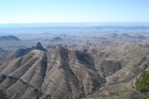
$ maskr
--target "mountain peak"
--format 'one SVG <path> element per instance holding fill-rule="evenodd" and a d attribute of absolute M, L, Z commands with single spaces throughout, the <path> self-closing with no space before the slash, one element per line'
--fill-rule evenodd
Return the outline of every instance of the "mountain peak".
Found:
<path fill-rule="evenodd" d="M 40 42 L 38 42 L 35 47 L 35 49 L 42 50 L 43 51 L 47 51 L 42 45 Z"/>

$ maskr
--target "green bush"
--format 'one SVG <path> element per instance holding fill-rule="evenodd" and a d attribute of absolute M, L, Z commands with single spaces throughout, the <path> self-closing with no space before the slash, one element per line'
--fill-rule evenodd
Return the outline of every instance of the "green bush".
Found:
<path fill-rule="evenodd" d="M 2 90 L 0 88 L 0 99 L 8 99 L 6 93 Z"/>
<path fill-rule="evenodd" d="M 141 79 L 137 79 L 135 85 L 136 85 L 136 89 L 141 93 L 148 93 L 149 91 L 149 71 L 145 71 L 143 74 L 142 72 Z"/>

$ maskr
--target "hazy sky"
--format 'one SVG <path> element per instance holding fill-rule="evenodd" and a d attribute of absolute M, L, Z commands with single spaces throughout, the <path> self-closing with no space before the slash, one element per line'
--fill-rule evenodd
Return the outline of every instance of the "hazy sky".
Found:
<path fill-rule="evenodd" d="M 61 22 L 149 22 L 149 0 L 0 0 L 0 24 L 5 23 L 34 23 Z"/>

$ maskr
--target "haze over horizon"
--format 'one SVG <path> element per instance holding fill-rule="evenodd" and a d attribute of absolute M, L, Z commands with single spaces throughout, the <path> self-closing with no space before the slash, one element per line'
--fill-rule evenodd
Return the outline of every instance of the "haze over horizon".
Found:
<path fill-rule="evenodd" d="M 147 0 L 37 0 L 0 0 L 0 24 L 17 23 L 69 23 L 76 22 L 74 23 L 81 22 L 149 22 L 149 5 L 148 7 L 149 1 Z"/>

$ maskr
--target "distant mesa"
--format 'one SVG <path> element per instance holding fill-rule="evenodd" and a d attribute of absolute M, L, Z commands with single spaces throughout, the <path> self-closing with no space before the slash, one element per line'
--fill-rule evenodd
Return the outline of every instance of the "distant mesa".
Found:
<path fill-rule="evenodd" d="M 110 37 L 115 38 L 119 35 L 116 33 L 112 33 L 111 32 Z"/>
<path fill-rule="evenodd" d="M 135 38 L 139 39 L 143 39 L 142 40 L 146 38 L 142 35 L 139 35 Z"/>
<path fill-rule="evenodd" d="M 135 42 L 135 37 L 131 36 L 130 35 L 126 33 L 123 33 L 119 35 L 118 36 L 116 39 L 121 42 Z"/>
<path fill-rule="evenodd" d="M 52 42 L 62 41 L 63 40 L 59 37 L 56 37 L 50 40 Z"/>
<path fill-rule="evenodd" d="M 103 46 L 111 45 L 113 42 L 107 41 L 102 41 L 99 43 Z"/>
<path fill-rule="evenodd" d="M 121 37 L 126 38 L 132 38 L 129 34 L 125 33 L 123 33 L 119 36 Z"/>
<path fill-rule="evenodd" d="M 12 35 L 7 35 L 9 36 L 0 36 L 0 41 L 19 41 L 21 40 L 17 37 Z"/>
<path fill-rule="evenodd" d="M 106 38 L 102 37 L 91 37 L 96 40 L 101 41 L 108 40 Z"/>
<path fill-rule="evenodd" d="M 107 39 L 103 37 L 99 37 L 98 39 L 102 41 L 104 40 L 108 40 Z"/>

